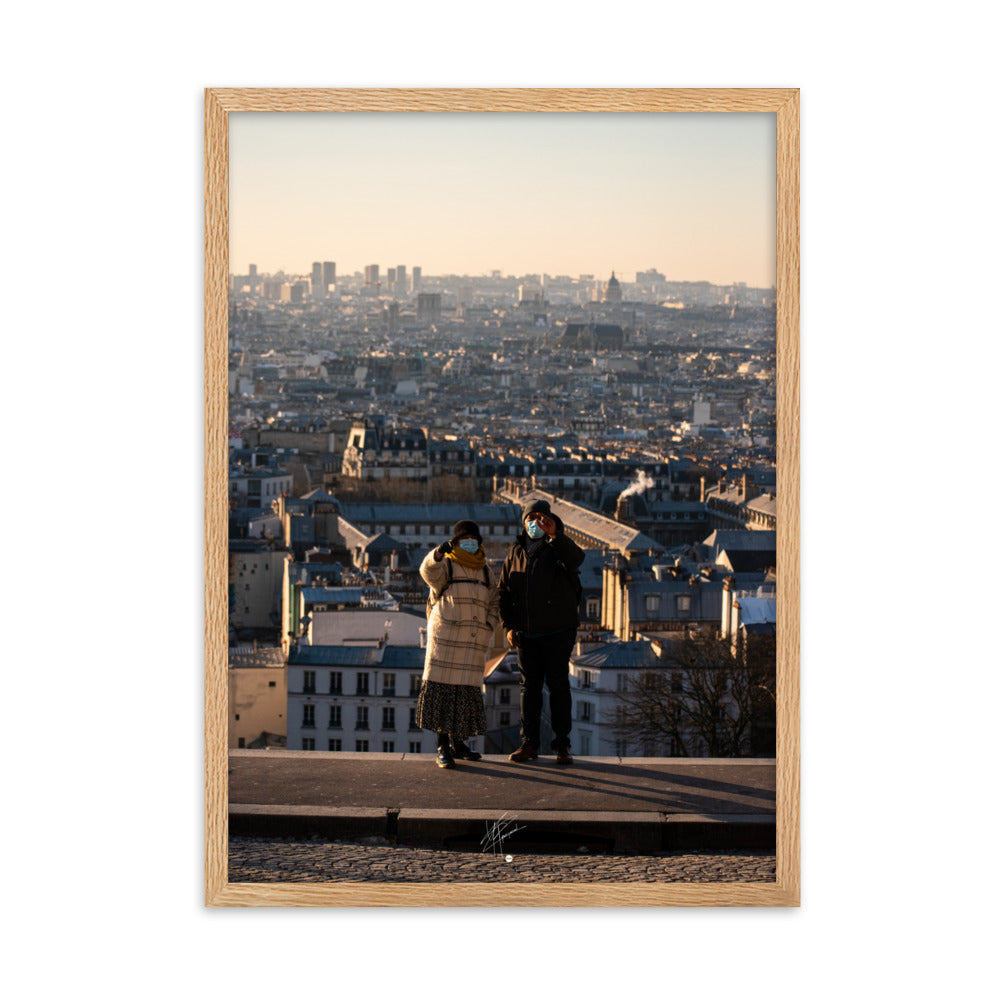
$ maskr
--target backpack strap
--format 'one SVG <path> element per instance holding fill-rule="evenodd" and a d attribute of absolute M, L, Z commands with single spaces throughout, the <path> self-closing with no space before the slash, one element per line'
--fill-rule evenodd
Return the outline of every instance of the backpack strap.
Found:
<path fill-rule="evenodd" d="M 454 581 L 453 572 L 452 560 L 445 558 L 447 565 L 447 579 L 443 587 L 438 591 L 436 601 L 433 597 L 433 593 L 428 595 L 427 609 L 426 613 L 428 618 L 433 607 L 441 598 Z M 483 565 L 483 580 L 464 580 L 459 582 L 477 583 L 488 588 L 490 587 L 489 569 L 487 564 Z"/>
<path fill-rule="evenodd" d="M 490 587 L 490 581 L 488 565 L 485 563 L 482 569 L 483 573 L 483 580 L 464 580 L 460 582 L 476 583 L 486 587 Z M 443 595 L 450 585 L 454 582 L 452 560 L 446 560 L 448 564 L 448 578 L 444 586 L 438 593 L 438 600 Z"/>

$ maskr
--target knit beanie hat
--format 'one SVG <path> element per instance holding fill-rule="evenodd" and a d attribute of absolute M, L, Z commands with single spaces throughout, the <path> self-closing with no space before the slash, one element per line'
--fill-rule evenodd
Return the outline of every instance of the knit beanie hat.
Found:
<path fill-rule="evenodd" d="M 522 512 L 522 523 L 531 513 L 541 513 L 552 518 L 551 506 L 545 499 L 536 499 L 525 506 Z"/>
<path fill-rule="evenodd" d="M 473 536 L 482 542 L 482 536 L 478 526 L 473 520 L 460 520 L 453 526 L 452 533 L 452 539 L 456 538 L 460 536 Z"/>

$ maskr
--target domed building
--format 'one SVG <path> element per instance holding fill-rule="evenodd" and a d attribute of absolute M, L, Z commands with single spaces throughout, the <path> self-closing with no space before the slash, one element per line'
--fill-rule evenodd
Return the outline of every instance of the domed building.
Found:
<path fill-rule="evenodd" d="M 606 287 L 604 298 L 604 302 L 609 303 L 622 303 L 622 293 L 620 284 L 613 271 L 611 277 Z"/>

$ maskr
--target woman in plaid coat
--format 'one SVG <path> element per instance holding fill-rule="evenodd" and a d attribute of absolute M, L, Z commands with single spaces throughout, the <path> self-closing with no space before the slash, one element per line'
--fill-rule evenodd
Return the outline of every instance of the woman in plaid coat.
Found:
<path fill-rule="evenodd" d="M 417 725 L 437 733 L 437 764 L 442 767 L 455 767 L 455 759 L 478 760 L 482 756 L 465 745 L 464 740 L 472 735 L 486 733 L 486 723 L 482 689 L 485 662 L 499 621 L 498 593 L 490 578 L 480 531 L 475 521 L 463 520 L 454 525 L 452 539 L 430 552 L 421 563 L 420 574 L 430 588 L 426 658 L 417 708 Z"/>

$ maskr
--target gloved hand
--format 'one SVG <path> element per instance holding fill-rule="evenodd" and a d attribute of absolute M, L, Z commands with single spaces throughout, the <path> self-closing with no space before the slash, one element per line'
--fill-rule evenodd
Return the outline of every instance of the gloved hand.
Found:
<path fill-rule="evenodd" d="M 439 561 L 445 557 L 449 553 L 454 549 L 451 541 L 446 541 L 436 548 L 434 552 L 435 559 Z"/>

